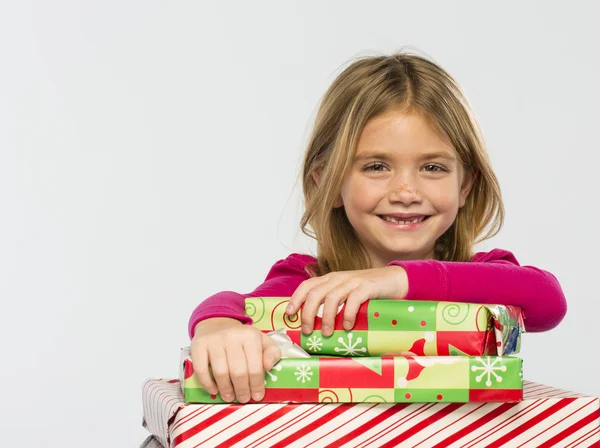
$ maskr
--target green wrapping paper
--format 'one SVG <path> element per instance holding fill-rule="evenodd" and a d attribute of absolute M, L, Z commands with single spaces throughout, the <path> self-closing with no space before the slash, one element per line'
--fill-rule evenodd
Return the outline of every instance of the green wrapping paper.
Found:
<path fill-rule="evenodd" d="M 521 336 L 525 329 L 520 309 L 513 306 L 427 301 L 387 300 L 369 300 L 362 304 L 356 317 L 354 328 L 349 331 L 343 329 L 343 306 L 338 311 L 332 336 L 324 337 L 321 332 L 322 319 L 319 313 L 315 319 L 313 332 L 306 336 L 300 331 L 302 307 L 295 316 L 287 316 L 284 312 L 290 297 L 246 298 L 245 314 L 253 319 L 253 325 L 265 333 L 284 328 L 294 343 L 300 346 L 311 355 L 327 355 L 357 357 L 381 356 L 386 354 L 428 356 L 499 356 L 519 353 Z"/>
<path fill-rule="evenodd" d="M 516 357 L 478 356 L 474 357 L 460 356 L 439 357 L 433 356 L 397 356 L 350 358 L 317 356 L 308 358 L 292 358 L 280 360 L 270 372 L 265 372 L 265 395 L 261 403 L 299 402 L 303 403 L 342 402 L 346 403 L 367 402 L 516 402 L 522 400 L 522 360 Z M 211 395 L 203 389 L 194 374 L 188 346 L 182 352 L 181 374 L 185 403 L 225 403 L 219 395 Z"/>

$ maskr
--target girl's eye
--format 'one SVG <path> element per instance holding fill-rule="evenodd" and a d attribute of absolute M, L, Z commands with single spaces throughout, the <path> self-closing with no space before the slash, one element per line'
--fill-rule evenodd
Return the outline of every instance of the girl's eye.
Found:
<path fill-rule="evenodd" d="M 365 171 L 369 171 L 380 172 L 383 170 L 379 168 L 385 168 L 385 165 L 384 165 L 380 163 L 374 163 L 368 166 L 363 169 Z"/>
<path fill-rule="evenodd" d="M 449 170 L 444 167 L 439 165 L 433 164 L 428 164 L 424 166 L 424 170 L 428 172 L 446 172 Z M 374 163 L 370 165 L 363 168 L 363 171 L 382 172 L 386 167 L 383 163 Z"/>
<path fill-rule="evenodd" d="M 441 166 L 432 164 L 427 164 L 429 165 L 425 165 L 425 171 L 432 172 L 448 171 L 447 169 Z"/>

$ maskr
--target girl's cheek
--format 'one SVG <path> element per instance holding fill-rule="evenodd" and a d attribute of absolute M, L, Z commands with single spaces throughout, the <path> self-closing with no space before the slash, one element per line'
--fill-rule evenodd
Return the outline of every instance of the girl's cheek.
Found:
<path fill-rule="evenodd" d="M 451 181 L 447 182 L 438 182 L 434 184 L 428 184 L 424 190 L 427 196 L 433 200 L 435 200 L 438 202 L 447 202 L 449 203 L 458 200 L 458 194 L 459 192 L 455 182 Z"/>

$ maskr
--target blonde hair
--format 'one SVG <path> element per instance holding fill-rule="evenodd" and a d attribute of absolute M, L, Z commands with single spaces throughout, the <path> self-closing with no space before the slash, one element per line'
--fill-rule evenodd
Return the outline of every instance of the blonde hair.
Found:
<path fill-rule="evenodd" d="M 496 235 L 502 226 L 504 219 L 504 208 L 499 185 L 490 163 L 481 132 L 467 100 L 456 81 L 441 67 L 421 56 L 400 52 L 387 56 L 367 56 L 359 58 L 339 74 L 322 98 L 305 154 L 302 169 L 302 175 L 305 211 L 301 219 L 302 232 L 317 241 L 317 263 L 307 266 L 307 273 L 320 276 L 333 271 L 367 269 L 372 266 L 368 254 L 346 216 L 344 207 L 333 208 L 352 163 L 361 132 L 368 121 L 392 108 L 400 108 L 408 113 L 419 113 L 448 138 L 465 170 L 472 174 L 473 184 L 465 204 L 459 211 L 453 225 L 435 242 L 435 259 L 446 261 L 471 261 L 474 244 Z M 313 178 L 313 172 L 320 174 L 319 185 Z M 484 229 L 489 226 L 488 232 L 482 236 Z"/>

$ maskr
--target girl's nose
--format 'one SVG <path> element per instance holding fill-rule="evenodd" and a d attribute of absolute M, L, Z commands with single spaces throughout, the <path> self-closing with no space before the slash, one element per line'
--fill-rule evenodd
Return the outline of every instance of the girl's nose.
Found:
<path fill-rule="evenodd" d="M 413 185 L 405 183 L 396 188 L 394 187 L 391 192 L 391 199 L 396 200 L 403 202 L 412 202 L 418 200 L 419 196 L 417 190 Z"/>

